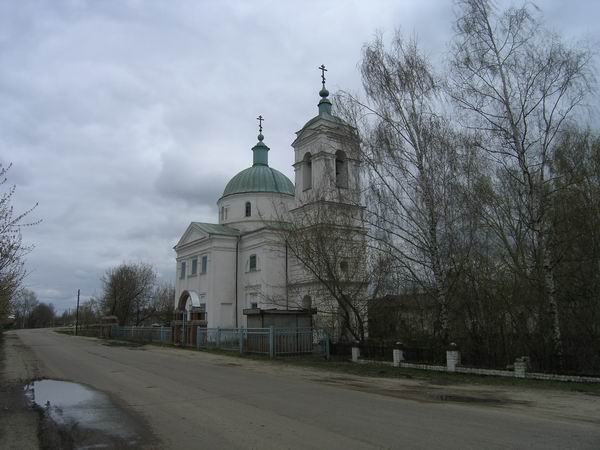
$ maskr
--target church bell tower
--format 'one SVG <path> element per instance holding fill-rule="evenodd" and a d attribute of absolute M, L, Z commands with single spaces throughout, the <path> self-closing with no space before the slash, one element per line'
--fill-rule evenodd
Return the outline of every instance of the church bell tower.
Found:
<path fill-rule="evenodd" d="M 292 144 L 295 154 L 294 162 L 296 207 L 300 208 L 311 203 L 322 201 L 345 204 L 347 206 L 358 206 L 360 202 L 359 177 L 360 158 L 359 153 L 359 140 L 355 129 L 341 119 L 332 114 L 332 104 L 329 98 L 329 92 L 325 86 L 325 73 L 326 69 L 324 65 L 319 68 L 322 72 L 322 88 L 319 93 L 321 98 L 318 104 L 318 115 L 310 120 L 296 133 L 297 137 Z"/>
<path fill-rule="evenodd" d="M 366 297 L 366 246 L 360 185 L 360 152 L 358 135 L 356 129 L 332 113 L 332 105 L 325 84 L 325 67 L 321 65 L 322 88 L 319 93 L 318 114 L 310 120 L 296 133 L 297 137 L 292 144 L 294 151 L 295 191 L 295 207 L 290 211 L 292 224 L 289 244 L 296 257 L 290 265 L 289 294 L 292 303 L 312 305 L 318 311 L 315 324 L 329 329 L 335 339 L 340 338 L 350 326 L 356 325 L 357 320 L 352 315 L 350 309 L 363 308 Z"/>

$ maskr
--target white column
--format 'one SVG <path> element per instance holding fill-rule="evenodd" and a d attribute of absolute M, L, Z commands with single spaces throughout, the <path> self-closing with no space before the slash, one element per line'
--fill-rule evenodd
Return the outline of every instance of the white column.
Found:
<path fill-rule="evenodd" d="M 450 349 L 446 351 L 447 361 L 447 372 L 455 372 L 457 366 L 461 365 L 461 359 L 460 352 L 457 347 L 455 343 L 450 343 Z"/>
<path fill-rule="evenodd" d="M 357 363 L 360 355 L 360 351 L 359 347 L 352 347 L 352 361 Z"/>
<path fill-rule="evenodd" d="M 514 363 L 514 374 L 516 378 L 524 378 L 526 377 L 527 367 L 527 360 L 526 356 L 521 358 L 517 358 L 517 359 Z"/>
<path fill-rule="evenodd" d="M 394 349 L 393 352 L 393 366 L 396 367 L 400 367 L 400 363 L 405 360 L 404 359 L 403 350 L 399 349 Z"/>

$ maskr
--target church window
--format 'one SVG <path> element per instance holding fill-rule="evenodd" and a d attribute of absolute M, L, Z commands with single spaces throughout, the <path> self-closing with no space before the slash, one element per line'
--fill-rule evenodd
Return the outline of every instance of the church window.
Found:
<path fill-rule="evenodd" d="M 312 156 L 310 152 L 307 152 L 304 156 L 303 161 L 303 165 L 302 169 L 303 175 L 303 190 L 312 189 Z"/>
<path fill-rule="evenodd" d="M 186 275 L 186 265 L 185 261 L 182 261 L 180 267 L 180 279 L 184 279 Z"/>
<path fill-rule="evenodd" d="M 203 257 L 202 255 L 201 266 L 201 273 L 203 273 L 203 274 L 207 273 L 208 257 L 209 256 L 205 255 Z"/>
<path fill-rule="evenodd" d="M 247 300 L 247 304 L 249 308 L 253 309 L 257 309 L 258 307 L 258 298 L 257 300 L 258 294 L 255 292 L 251 293 L 246 294 Z"/>
<path fill-rule="evenodd" d="M 221 221 L 224 220 L 224 212 L 225 208 L 223 207 L 221 207 L 220 213 L 220 217 Z"/>
<path fill-rule="evenodd" d="M 245 205 L 245 215 L 246 217 L 250 217 L 251 215 L 251 204 L 250 202 L 246 202 Z"/>
<path fill-rule="evenodd" d="M 251 255 L 249 258 L 249 271 L 256 271 L 257 269 L 257 259 L 256 255 Z"/>
<path fill-rule="evenodd" d="M 347 161 L 345 153 L 342 151 L 337 151 L 335 155 L 336 157 L 335 163 L 336 177 L 336 187 L 348 188 L 348 178 Z"/>
<path fill-rule="evenodd" d="M 197 274 L 198 264 L 198 258 L 196 257 L 194 257 L 191 262 L 191 275 L 195 275 Z"/>

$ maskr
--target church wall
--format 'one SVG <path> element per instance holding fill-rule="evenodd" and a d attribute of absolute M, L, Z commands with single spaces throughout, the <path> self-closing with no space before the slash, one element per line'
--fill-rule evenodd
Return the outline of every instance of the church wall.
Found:
<path fill-rule="evenodd" d="M 219 224 L 230 226 L 244 232 L 252 231 L 265 226 L 265 222 L 274 221 L 279 221 L 295 203 L 294 197 L 284 194 L 262 193 L 245 193 L 241 194 L 230 195 L 222 198 L 218 201 L 219 219 Z M 245 217 L 245 208 L 246 202 L 251 202 L 251 217 Z M 227 218 L 222 217 L 222 207 L 227 207 Z"/>
<path fill-rule="evenodd" d="M 206 304 L 207 319 L 209 327 L 215 326 L 234 325 L 235 291 L 235 238 L 214 236 L 196 244 L 186 245 L 177 252 L 177 267 L 175 308 L 177 308 L 179 299 L 183 290 L 192 290 L 198 293 L 201 302 Z M 191 259 L 198 256 L 198 272 L 195 276 L 191 274 Z M 205 254 L 208 258 L 206 273 L 201 273 L 201 259 Z M 184 279 L 180 279 L 180 267 L 182 261 L 186 261 L 186 275 Z M 228 317 L 223 317 L 223 313 L 227 311 L 227 307 L 223 308 L 221 303 L 228 303 L 232 305 Z"/>
<path fill-rule="evenodd" d="M 251 233 L 243 236 L 240 243 L 239 260 L 239 283 L 238 287 L 240 308 L 238 313 L 241 325 L 246 326 L 246 318 L 243 314 L 243 309 L 251 308 L 251 303 L 256 302 L 257 306 L 264 309 L 268 308 L 285 307 L 285 247 L 279 242 L 276 234 L 269 230 L 262 230 L 255 233 Z M 256 255 L 256 270 L 250 268 L 250 259 L 252 255 Z"/>
<path fill-rule="evenodd" d="M 194 290 L 200 295 L 208 293 L 208 278 L 204 275 L 191 275 L 191 261 L 193 257 L 198 257 L 200 262 L 202 256 L 206 254 L 210 258 L 209 254 L 211 243 L 210 239 L 206 239 L 194 245 L 187 245 L 183 248 L 177 251 L 176 264 L 176 282 L 175 308 L 177 308 L 181 293 L 186 290 Z M 186 274 L 184 278 L 181 278 L 181 262 L 186 261 Z"/>
<path fill-rule="evenodd" d="M 210 304 L 208 312 L 208 327 L 235 327 L 235 245 L 231 248 L 214 251 L 212 261 L 211 286 L 209 298 Z"/>

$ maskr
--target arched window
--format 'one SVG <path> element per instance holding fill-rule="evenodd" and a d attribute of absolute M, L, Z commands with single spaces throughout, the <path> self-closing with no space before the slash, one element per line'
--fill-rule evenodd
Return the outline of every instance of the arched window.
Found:
<path fill-rule="evenodd" d="M 303 161 L 303 165 L 302 169 L 303 175 L 303 190 L 312 189 L 312 156 L 310 152 L 307 152 L 304 156 Z"/>
<path fill-rule="evenodd" d="M 336 179 L 336 187 L 348 188 L 348 176 L 347 161 L 345 153 L 342 151 L 337 151 L 335 155 L 336 157 L 335 163 Z"/>
<path fill-rule="evenodd" d="M 245 215 L 246 217 L 250 217 L 251 215 L 251 204 L 250 202 L 246 202 L 245 205 Z"/>

